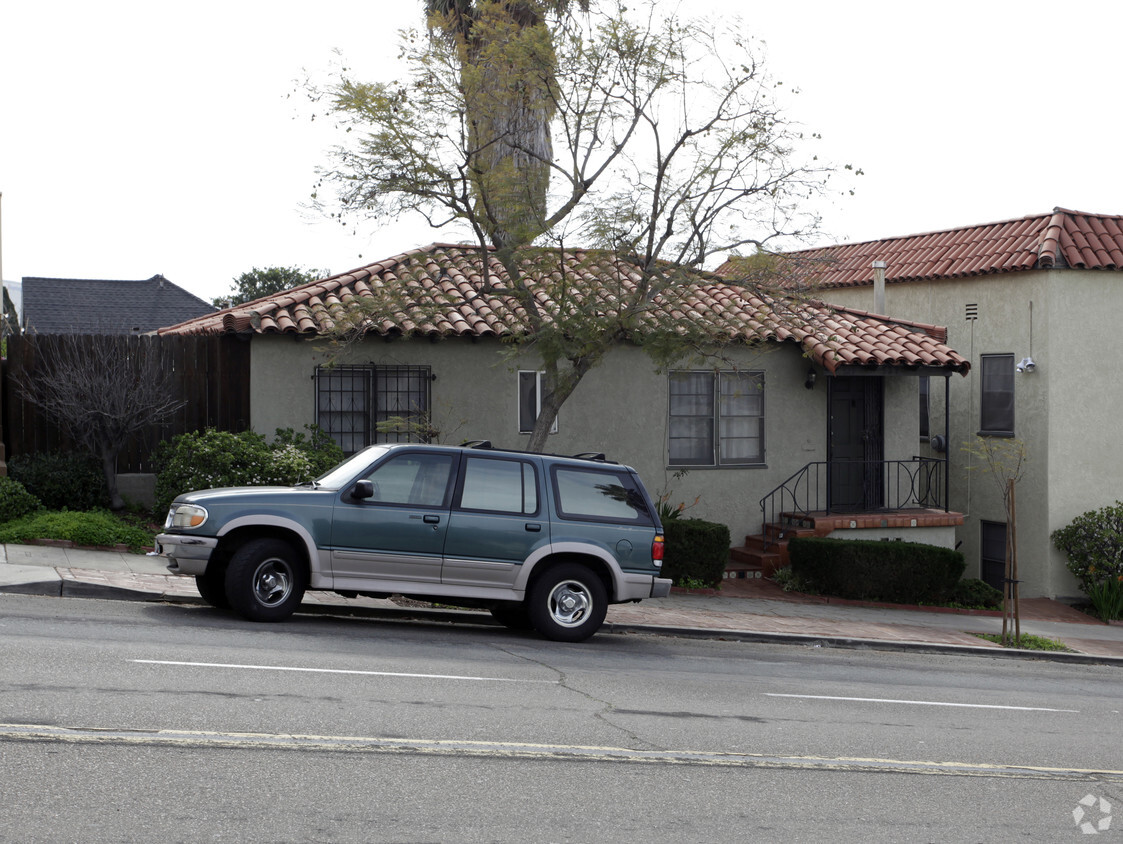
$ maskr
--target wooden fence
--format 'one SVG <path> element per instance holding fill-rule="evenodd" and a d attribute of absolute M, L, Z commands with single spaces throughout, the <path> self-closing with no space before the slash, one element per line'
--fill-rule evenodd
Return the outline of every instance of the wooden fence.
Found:
<path fill-rule="evenodd" d="M 153 344 L 160 353 L 167 355 L 173 373 L 172 391 L 186 403 L 173 416 L 133 437 L 119 456 L 118 472 L 152 472 L 150 454 L 158 442 L 184 432 L 200 430 L 210 427 L 237 432 L 250 428 L 250 342 L 231 335 L 190 337 L 132 336 L 121 335 L 120 340 L 122 355 L 145 344 Z M 23 335 L 7 337 L 7 355 L 2 372 L 2 430 L 7 459 L 26 454 L 56 450 L 72 450 L 77 447 L 56 422 L 23 396 L 14 379 L 22 373 L 32 376 L 45 365 L 44 355 L 49 354 L 50 343 L 39 337 Z M 92 347 L 104 348 L 104 338 L 83 337 L 74 340 L 91 346 L 90 365 L 98 365 Z"/>

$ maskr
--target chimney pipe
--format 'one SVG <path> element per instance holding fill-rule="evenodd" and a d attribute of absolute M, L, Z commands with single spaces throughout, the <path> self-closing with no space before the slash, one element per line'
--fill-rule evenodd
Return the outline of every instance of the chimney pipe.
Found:
<path fill-rule="evenodd" d="M 885 289 L 886 281 L 885 272 L 887 267 L 887 263 L 883 261 L 874 261 L 872 265 L 874 272 L 874 313 L 881 315 L 886 315 L 886 301 Z"/>

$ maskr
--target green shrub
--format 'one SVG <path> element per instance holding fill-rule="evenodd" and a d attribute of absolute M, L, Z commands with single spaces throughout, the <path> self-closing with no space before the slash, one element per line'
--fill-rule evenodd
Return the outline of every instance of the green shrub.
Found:
<path fill-rule="evenodd" d="M 661 576 L 672 579 L 675 585 L 698 584 L 715 587 L 720 586 L 729 555 L 730 545 L 729 528 L 725 525 L 697 519 L 677 518 L 664 523 L 665 550 Z"/>
<path fill-rule="evenodd" d="M 1083 591 L 1088 595 L 1099 617 L 1104 620 L 1123 618 L 1123 502 L 1118 501 L 1113 505 L 1087 512 L 1077 517 L 1067 526 L 1053 532 L 1052 539 L 1057 548 L 1068 556 L 1067 567 L 1077 578 Z"/>
<path fill-rule="evenodd" d="M 1002 603 L 1002 592 L 979 579 L 964 579 L 957 583 L 950 597 L 950 602 L 965 607 L 1000 608 Z"/>
<path fill-rule="evenodd" d="M 140 528 L 125 524 L 108 511 L 98 510 L 87 512 L 44 512 L 36 513 L 0 526 L 0 543 L 19 543 L 39 539 L 69 540 L 83 546 L 105 546 L 126 545 L 135 550 L 151 547 L 153 539 L 151 534 Z"/>
<path fill-rule="evenodd" d="M 781 568 L 774 571 L 770 579 L 782 588 L 786 592 L 796 592 L 814 594 L 815 590 L 814 586 L 794 573 L 790 565 Z"/>
<path fill-rule="evenodd" d="M 250 431 L 234 433 L 211 429 L 201 432 L 189 432 L 159 444 L 154 453 L 154 464 L 157 470 L 156 499 L 157 513 L 165 510 L 177 495 L 196 490 L 235 486 L 260 485 L 293 485 L 313 479 L 343 459 L 342 450 L 330 437 L 314 426 L 309 426 L 310 436 L 287 429 L 277 429 L 275 442 L 270 446 L 263 435 Z"/>
<path fill-rule="evenodd" d="M 88 510 L 109 505 L 104 475 L 100 462 L 90 454 L 79 452 L 45 452 L 15 456 L 8 463 L 9 473 L 11 477 L 21 482 L 28 491 L 37 497 L 47 510 Z"/>
<path fill-rule="evenodd" d="M 37 497 L 26 490 L 23 484 L 11 477 L 0 476 L 0 522 L 6 522 L 23 516 L 40 508 L 42 504 Z"/>
<path fill-rule="evenodd" d="M 292 428 L 276 429 L 272 447 L 276 452 L 287 446 L 295 447 L 307 458 L 312 475 L 293 482 L 298 483 L 322 475 L 342 461 L 345 456 L 343 450 L 327 432 L 315 425 L 304 425 L 308 435 L 300 432 L 295 432 Z"/>
<path fill-rule="evenodd" d="M 251 431 L 236 433 L 208 429 L 201 432 L 188 432 L 177 436 L 171 440 L 159 443 L 153 454 L 153 463 L 157 470 L 156 499 L 157 512 L 164 511 L 178 494 L 205 489 L 266 483 L 265 470 L 269 460 L 269 448 L 263 436 Z"/>
<path fill-rule="evenodd" d="M 961 553 L 950 549 L 917 543 L 797 537 L 790 542 L 788 548 L 793 572 L 823 594 L 852 599 L 914 604 L 944 602 L 951 595 L 965 568 L 965 561 Z"/>

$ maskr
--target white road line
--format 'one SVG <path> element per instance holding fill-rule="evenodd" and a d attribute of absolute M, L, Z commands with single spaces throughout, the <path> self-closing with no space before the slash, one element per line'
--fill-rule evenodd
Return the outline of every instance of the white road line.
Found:
<path fill-rule="evenodd" d="M 89 744 L 239 750 L 259 750 L 481 757 L 503 760 L 590 761 L 627 763 L 752 768 L 810 769 L 844 772 L 878 772 L 981 777 L 1003 777 L 1123 783 L 1123 771 L 980 763 L 840 757 L 836 758 L 680 750 L 645 750 L 629 748 L 462 740 L 235 733 L 95 727 L 91 728 L 0 723 L 0 744 L 6 741 L 39 741 L 69 744 Z"/>
<path fill-rule="evenodd" d="M 558 680 L 530 680 L 510 678 L 451 675 L 354 670 L 281 666 L 174 661 L 134 659 L 132 663 L 175 666 L 268 671 L 277 671 L 372 676 L 488 682 L 533 683 L 558 684 Z"/>
<path fill-rule="evenodd" d="M 1063 713 L 1079 713 L 1079 710 L 1015 706 L 928 701 L 831 696 L 818 695 L 765 693 L 765 696 L 792 698 L 880 703 L 901 704 L 924 706 L 936 706 L 1007 710 L 1052 712 Z"/>

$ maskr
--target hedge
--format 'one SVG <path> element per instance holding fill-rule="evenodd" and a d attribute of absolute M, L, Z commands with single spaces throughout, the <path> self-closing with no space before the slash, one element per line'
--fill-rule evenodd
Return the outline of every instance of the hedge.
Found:
<path fill-rule="evenodd" d="M 695 519 L 669 519 L 664 524 L 665 550 L 661 576 L 672 579 L 675 585 L 682 585 L 687 582 L 700 583 L 715 587 L 720 586 L 728 559 L 730 547 L 730 532 L 726 525 Z"/>
<path fill-rule="evenodd" d="M 944 602 L 952 595 L 965 569 L 963 553 L 946 548 L 918 543 L 798 537 L 790 541 L 788 548 L 793 573 L 812 585 L 821 593 L 850 599 L 912 604 Z"/>

